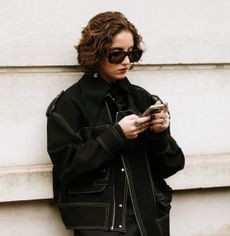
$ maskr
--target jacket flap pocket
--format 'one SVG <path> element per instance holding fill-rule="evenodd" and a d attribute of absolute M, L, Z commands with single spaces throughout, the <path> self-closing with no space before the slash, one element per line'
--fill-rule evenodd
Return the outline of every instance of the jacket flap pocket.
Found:
<path fill-rule="evenodd" d="M 67 191 L 71 194 L 87 194 L 101 192 L 105 190 L 106 186 L 104 183 L 104 185 L 100 184 L 102 185 L 91 185 L 78 187 L 74 188 L 71 188 Z"/>
<path fill-rule="evenodd" d="M 88 229 L 86 230 L 93 229 L 98 229 L 103 230 L 108 229 L 108 222 L 109 206 L 108 204 L 98 203 L 87 203 L 83 202 L 85 203 L 77 203 L 59 204 L 58 206 L 60 210 L 64 224 L 69 229 Z"/>

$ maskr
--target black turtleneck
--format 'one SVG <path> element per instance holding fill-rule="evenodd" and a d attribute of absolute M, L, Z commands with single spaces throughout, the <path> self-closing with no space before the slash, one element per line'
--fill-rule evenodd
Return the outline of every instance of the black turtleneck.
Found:
<path fill-rule="evenodd" d="M 122 111 L 127 109 L 128 103 L 127 105 L 126 93 L 119 84 L 119 82 L 115 82 L 117 83 L 110 84 L 109 87 L 106 97 L 106 101 L 109 107 L 110 112 L 112 117 L 113 122 L 115 122 L 116 118 L 116 112 L 118 111 Z"/>

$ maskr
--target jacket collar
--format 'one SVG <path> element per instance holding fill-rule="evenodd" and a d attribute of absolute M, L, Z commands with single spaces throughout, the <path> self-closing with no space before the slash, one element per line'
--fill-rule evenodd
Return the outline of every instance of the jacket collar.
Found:
<path fill-rule="evenodd" d="M 81 87 L 82 95 L 86 108 L 89 117 L 88 118 L 91 127 L 93 127 L 97 118 L 98 114 L 99 111 L 104 101 L 104 98 L 108 91 L 111 86 L 102 79 L 100 77 L 96 78 L 92 77 L 94 76 L 90 74 L 84 74 L 82 78 L 79 81 L 79 86 Z M 130 93 L 131 89 L 131 84 L 126 77 L 125 78 L 117 82 L 122 89 L 128 93 Z"/>

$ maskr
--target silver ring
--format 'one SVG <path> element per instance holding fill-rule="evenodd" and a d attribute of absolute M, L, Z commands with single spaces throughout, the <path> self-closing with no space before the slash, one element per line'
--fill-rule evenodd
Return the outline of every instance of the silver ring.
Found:
<path fill-rule="evenodd" d="M 142 124 L 140 122 L 136 121 L 135 120 L 134 124 L 137 128 L 138 127 Z"/>

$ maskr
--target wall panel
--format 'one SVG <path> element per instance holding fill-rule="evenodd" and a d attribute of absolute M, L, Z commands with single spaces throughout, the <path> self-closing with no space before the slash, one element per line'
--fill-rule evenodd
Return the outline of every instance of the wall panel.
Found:
<path fill-rule="evenodd" d="M 90 5 L 82 1 L 68 0 L 69 1 L 57 0 L 22 0 L 18 1 L 13 0 L 1 1 L 0 14 L 0 26 L 1 30 L 0 45 L 0 66 L 57 65 L 76 65 L 76 54 L 73 46 L 79 39 L 81 30 L 86 24 L 91 17 L 100 12 L 110 10 L 118 10 L 124 12 L 127 16 L 137 27 L 143 36 L 146 50 L 146 54 L 143 58 L 142 63 L 147 64 L 210 63 L 229 63 L 230 59 L 230 30 L 229 26 L 230 18 L 230 2 L 225 0 L 195 0 L 191 1 L 175 0 L 142 0 L 124 1 L 120 0 L 112 1 L 90 1 Z"/>

